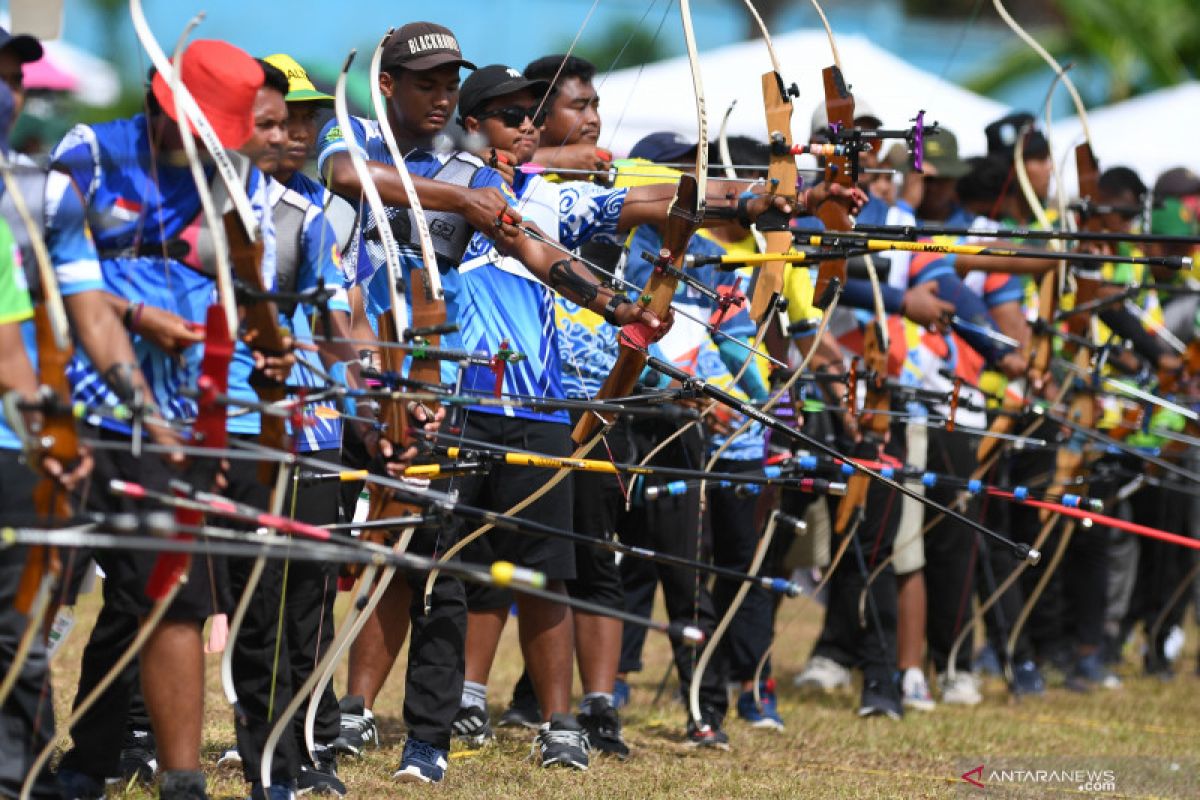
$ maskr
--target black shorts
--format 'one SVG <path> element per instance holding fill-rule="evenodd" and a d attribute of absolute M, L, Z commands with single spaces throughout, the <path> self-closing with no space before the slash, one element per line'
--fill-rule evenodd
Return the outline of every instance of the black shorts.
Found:
<path fill-rule="evenodd" d="M 108 490 L 109 481 L 118 479 L 137 483 L 159 492 L 169 491 L 171 480 L 177 478 L 190 482 L 201 474 L 199 465 L 192 474 L 173 469 L 161 456 L 144 452 L 135 458 L 129 450 L 112 450 L 99 448 L 94 451 L 94 467 L 84 499 L 88 510 L 109 514 L 136 513 L 162 509 L 161 505 L 149 500 L 135 500 L 115 495 Z M 93 555 L 104 572 L 108 601 L 114 603 L 115 610 L 140 617 L 148 613 L 154 602 L 146 593 L 147 584 L 159 560 L 155 553 L 118 550 L 99 550 Z M 190 558 L 186 579 L 164 617 L 171 620 L 203 622 L 217 607 L 217 601 L 224 593 L 224 571 L 221 557 L 195 555 Z M 100 439 L 128 443 L 127 439 L 102 433 Z M 211 475 L 211 469 L 203 469 L 204 475 Z"/>
<path fill-rule="evenodd" d="M 497 560 L 506 560 L 518 565 L 542 571 L 549 580 L 567 580 L 576 578 L 575 545 L 568 540 L 508 530 L 493 529 L 464 549 L 460 556 L 463 563 L 488 565 Z M 574 451 L 568 424 L 530 420 L 472 411 L 465 424 L 464 437 L 552 456 L 568 456 Z M 459 500 L 464 504 L 503 512 L 536 491 L 556 475 L 553 469 L 498 464 L 485 474 L 456 479 L 451 485 L 459 491 Z M 560 483 L 516 516 L 565 530 L 572 529 L 572 482 L 569 478 Z M 511 596 L 507 591 L 467 584 L 468 605 L 471 611 L 505 607 L 511 603 Z M 464 534 L 476 529 L 477 525 L 467 520 L 463 528 Z"/>
<path fill-rule="evenodd" d="M 572 475 L 574 486 L 574 531 L 610 542 L 617 537 L 626 501 L 626 493 L 634 491 L 630 476 L 578 471 Z M 567 593 L 573 598 L 596 603 L 608 608 L 624 609 L 624 590 L 616 553 L 603 547 L 578 543 L 575 548 L 577 577 L 566 582 Z M 633 461 L 633 448 L 627 424 L 619 421 L 605 436 L 607 450 L 598 458 L 608 457 L 618 464 Z"/>

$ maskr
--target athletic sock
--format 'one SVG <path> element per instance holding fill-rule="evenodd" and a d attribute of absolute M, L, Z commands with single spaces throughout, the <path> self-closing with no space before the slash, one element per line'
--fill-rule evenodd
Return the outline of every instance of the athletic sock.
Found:
<path fill-rule="evenodd" d="M 613 693 L 591 692 L 584 695 L 581 701 L 581 711 L 584 713 L 590 713 L 593 705 L 603 701 L 609 706 L 613 706 Z"/>
<path fill-rule="evenodd" d="M 464 681 L 462 696 L 459 707 L 466 708 L 474 707 L 482 710 L 486 710 L 487 704 L 487 696 L 488 688 L 486 685 L 470 681 Z"/>

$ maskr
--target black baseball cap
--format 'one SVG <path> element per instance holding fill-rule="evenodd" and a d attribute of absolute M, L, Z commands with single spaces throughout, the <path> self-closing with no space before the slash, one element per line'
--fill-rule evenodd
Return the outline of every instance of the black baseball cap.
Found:
<path fill-rule="evenodd" d="M 381 69 L 402 68 L 417 71 L 425 71 L 449 64 L 454 64 L 474 70 L 476 66 L 463 58 L 456 38 L 448 28 L 431 22 L 417 22 L 407 24 L 392 32 L 385 43 L 381 59 Z"/>
<path fill-rule="evenodd" d="M 43 48 L 39 40 L 32 36 L 24 34 L 13 35 L 0 26 L 0 50 L 9 49 L 16 54 L 22 63 L 28 63 L 40 60 L 43 56 Z"/>
<path fill-rule="evenodd" d="M 988 154 L 1011 161 L 1018 134 L 1028 126 L 1030 126 L 1023 145 L 1023 155 L 1028 158 L 1044 158 L 1050 155 L 1049 143 L 1043 133 L 1032 126 L 1035 120 L 1034 116 L 1027 112 L 1014 112 L 985 126 Z"/>
<path fill-rule="evenodd" d="M 459 102 L 460 118 L 475 115 L 486 101 L 494 98 L 527 89 L 531 90 L 539 99 L 545 95 L 549 88 L 549 81 L 527 79 L 519 70 L 505 65 L 493 64 L 475 70 L 463 82 L 460 89 Z"/>
<path fill-rule="evenodd" d="M 697 147 L 696 142 L 681 134 L 669 132 L 657 132 L 645 136 L 634 145 L 629 154 L 629 158 L 642 159 L 658 163 L 671 163 L 694 153 Z"/>

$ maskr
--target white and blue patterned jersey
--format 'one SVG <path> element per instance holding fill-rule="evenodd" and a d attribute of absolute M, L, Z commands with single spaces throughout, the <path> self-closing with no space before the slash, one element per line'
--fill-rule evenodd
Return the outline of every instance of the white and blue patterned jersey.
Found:
<path fill-rule="evenodd" d="M 500 255 L 489 240 L 477 234 L 471 241 L 460 271 L 460 294 L 457 305 L 461 339 L 465 348 L 494 353 L 504 341 L 527 358 L 506 366 L 503 393 L 553 398 L 566 397 L 555 313 L 555 293 L 539 281 L 517 259 Z M 517 183 L 519 199 L 517 207 L 524 219 L 537 225 L 549 237 L 571 250 L 590 240 L 617 242 L 617 228 L 627 189 L 609 189 L 585 182 L 553 183 L 536 176 L 521 176 Z M 491 394 L 495 388 L 495 373 L 485 367 L 473 366 L 466 371 L 464 385 L 468 391 Z M 566 412 L 541 413 L 519 408 L 498 409 L 491 407 L 477 410 L 566 423 L 570 420 Z"/>
<path fill-rule="evenodd" d="M 78 125 L 67 134 L 52 154 L 53 166 L 68 173 L 85 195 L 89 225 L 100 253 L 104 287 L 114 295 L 169 311 L 190 322 L 203 325 L 208 307 L 216 301 L 215 281 L 202 272 L 197 247 L 203 225 L 199 197 L 189 168 L 155 160 L 150 151 L 147 121 L 144 115 L 93 125 Z M 188 347 L 179 359 L 163 352 L 139 335 L 132 338 L 137 361 L 165 418 L 180 419 L 195 417 L 195 402 L 181 394 L 181 389 L 194 387 L 199 376 L 204 345 Z M 249 168 L 247 190 L 259 227 L 264 249 L 262 272 L 264 287 L 274 288 L 275 240 L 265 177 L 255 168 Z M 119 402 L 85 355 L 77 354 L 69 370 L 76 399 L 89 406 L 115 405 Z M 242 353 L 230 367 L 229 396 L 256 403 L 257 395 L 249 384 L 249 356 L 240 340 L 235 350 Z M 239 434 L 258 434 L 260 427 L 257 413 L 229 417 L 228 431 Z M 179 259 L 149 252 L 181 242 L 189 245 Z M 216 169 L 206 169 L 212 181 Z"/>
<path fill-rule="evenodd" d="M 103 289 L 104 284 L 95 248 L 87 228 L 82 200 L 67 176 L 56 172 L 50 172 L 45 183 L 44 214 L 42 233 L 63 296 Z M 26 351 L 33 367 L 38 368 L 35 325 L 31 319 L 20 323 Z M 21 448 L 21 444 L 9 426 L 3 414 L 0 414 L 0 449 L 12 450 Z M 32 161 L 11 153 L 8 158 L 17 166 L 32 166 Z"/>
<path fill-rule="evenodd" d="M 553 398 L 564 398 L 555 323 L 554 295 L 517 260 L 499 255 L 488 238 L 476 232 L 470 239 L 460 264 L 448 270 L 442 262 L 442 280 L 448 320 L 459 325 L 459 331 L 446 337 L 446 345 L 495 355 L 504 343 L 527 359 L 506 365 L 503 392 Z M 471 189 L 491 186 L 500 190 L 523 217 L 537 224 L 549 238 L 558 240 L 569 249 L 596 237 L 614 236 L 626 192 L 582 183 L 551 184 L 538 176 L 518 176 L 519 200 L 497 172 L 480 164 L 470 183 Z M 356 282 L 366 282 L 367 313 L 377 316 L 389 307 L 388 294 L 382 259 L 368 246 L 369 261 L 360 257 L 364 247 L 345 257 L 347 271 L 353 270 Z M 356 142 L 365 158 L 393 164 L 376 122 L 355 118 L 351 120 Z M 404 157 L 411 174 L 432 177 L 451 154 L 436 154 L 418 150 Z M 463 377 L 466 390 L 491 394 L 495 386 L 495 374 L 486 367 L 471 366 Z M 327 126 L 321 137 L 318 165 L 322 170 L 330 154 L 348 149 L 339 128 Z M 547 414 L 516 408 L 476 408 L 487 413 L 501 413 L 533 419 L 568 422 L 566 412 Z M 417 242 L 399 242 L 406 277 L 411 269 L 423 267 Z M 443 382 L 453 383 L 457 365 L 443 363 Z M 363 217 L 363 228 L 368 227 L 369 210 Z"/>

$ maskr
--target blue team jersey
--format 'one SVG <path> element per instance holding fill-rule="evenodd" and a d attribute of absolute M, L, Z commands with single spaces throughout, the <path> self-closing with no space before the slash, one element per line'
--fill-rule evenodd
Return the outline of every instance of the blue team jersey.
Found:
<path fill-rule="evenodd" d="M 329 301 L 329 311 L 350 313 L 340 259 L 334 234 L 320 208 L 304 196 L 273 180 L 269 184 L 269 195 L 273 210 L 287 203 L 305 214 L 297 245 L 294 249 L 297 259 L 293 291 L 301 292 L 322 286 L 333 293 Z M 335 403 L 305 405 L 302 430 L 291 432 L 301 453 L 340 447 L 342 427 Z M 326 382 L 322 376 L 325 371 L 318 353 L 303 348 L 295 350 L 296 362 L 288 383 L 311 391 L 326 387 Z M 311 319 L 316 309 L 298 304 L 286 322 L 292 330 L 297 343 L 307 344 L 313 341 Z"/>
<path fill-rule="evenodd" d="M 103 289 L 104 285 L 95 247 L 87 228 L 82 201 L 68 177 L 60 173 L 50 172 L 45 183 L 44 216 L 41 229 L 62 295 L 67 296 L 83 292 Z M 31 319 L 21 323 L 25 348 L 33 367 L 37 368 L 36 330 Z M 21 444 L 9 426 L 3 414 L 0 414 L 0 449 L 21 449 Z M 17 166 L 31 166 L 33 162 L 11 153 L 9 157 Z"/>
<path fill-rule="evenodd" d="M 52 154 L 53 166 L 68 173 L 85 194 L 88 220 L 101 256 L 104 287 L 117 296 L 170 311 L 187 321 L 203 324 L 208 307 L 216 301 L 215 281 L 200 271 L 199 244 L 204 227 L 198 195 L 189 168 L 152 161 L 145 115 L 71 129 Z M 180 392 L 196 385 L 204 346 L 189 347 L 180 358 L 166 354 L 140 336 L 132 337 L 137 360 L 166 419 L 185 419 L 195 416 L 195 403 Z M 249 168 L 247 189 L 264 244 L 262 271 L 264 286 L 274 288 L 275 240 L 265 177 L 253 167 Z M 90 406 L 119 403 L 86 356 L 78 354 L 69 368 L 76 399 Z M 249 357 L 240 341 L 236 349 L 241 352 L 230 368 L 229 395 L 253 403 L 258 397 L 249 384 Z M 229 417 L 228 431 L 240 434 L 258 434 L 260 427 L 257 413 Z M 187 252 L 176 258 L 149 252 L 185 242 Z M 207 169 L 211 180 L 216 171 Z"/>
<path fill-rule="evenodd" d="M 564 397 L 555 324 L 554 295 L 519 262 L 496 252 L 490 240 L 477 232 L 471 237 L 459 266 L 441 270 L 448 319 L 459 325 L 459 332 L 447 337 L 446 345 L 494 355 L 504 343 L 527 358 L 506 365 L 503 392 L 551 398 Z M 496 172 L 480 163 L 470 182 L 472 189 L 489 186 L 499 189 L 523 217 L 538 224 L 545 234 L 571 249 L 593 238 L 614 237 L 626 190 L 609 190 L 586 183 L 551 184 L 538 176 L 522 176 L 518 183 L 519 199 Z M 366 282 L 367 313 L 377 315 L 390 307 L 381 253 L 370 247 L 353 248 L 354 265 L 347 254 L 347 270 L 353 269 L 356 281 Z M 356 143 L 367 160 L 393 164 L 376 122 L 355 118 L 351 122 Z M 404 157 L 411 174 L 433 178 L 450 154 L 441 155 L 418 150 Z M 495 375 L 489 368 L 472 366 L 464 374 L 464 389 L 489 394 L 495 389 Z M 330 154 L 348 149 L 336 124 L 322 132 L 318 165 L 322 170 Z M 566 413 L 543 414 L 517 408 L 478 408 L 474 410 L 559 422 L 568 421 Z M 418 244 L 414 242 L 399 242 L 406 278 L 411 269 L 423 267 Z M 443 363 L 443 382 L 453 383 L 457 366 Z M 361 230 L 373 225 L 369 211 L 361 214 Z"/>

